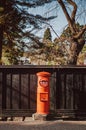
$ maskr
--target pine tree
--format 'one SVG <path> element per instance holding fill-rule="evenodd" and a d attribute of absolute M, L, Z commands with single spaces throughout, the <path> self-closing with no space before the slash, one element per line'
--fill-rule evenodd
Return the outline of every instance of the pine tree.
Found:
<path fill-rule="evenodd" d="M 41 22 L 46 20 L 49 19 L 53 19 L 50 17 L 51 18 L 46 18 L 39 15 L 34 15 L 28 12 L 26 8 L 36 8 L 37 6 L 41 6 L 45 4 L 46 3 L 52 2 L 52 0 L 46 1 L 45 3 L 45 0 L 39 1 L 41 0 L 34 0 L 36 1 L 32 0 L 33 1 L 25 0 L 27 1 L 21 0 L 1 0 L 0 3 L 0 61 L 2 57 L 2 53 L 3 45 L 8 47 L 9 45 L 10 50 L 12 50 L 13 44 L 19 49 L 23 48 L 22 47 L 22 43 L 24 43 L 23 39 L 27 39 L 27 41 L 29 41 L 28 39 L 30 39 L 34 41 L 35 41 L 35 42 L 40 48 L 42 45 L 43 44 L 39 41 L 38 37 L 35 37 L 33 33 L 32 35 L 32 30 L 39 28 L 40 28 L 40 24 Z M 31 29 L 27 31 L 23 31 L 27 28 L 27 25 L 32 27 L 31 28 Z M 15 44 L 16 42 L 16 46 Z M 27 45 L 23 45 L 25 46 Z"/>
<path fill-rule="evenodd" d="M 44 33 L 44 37 L 43 40 L 48 40 L 52 41 L 52 38 L 50 28 L 47 28 Z"/>

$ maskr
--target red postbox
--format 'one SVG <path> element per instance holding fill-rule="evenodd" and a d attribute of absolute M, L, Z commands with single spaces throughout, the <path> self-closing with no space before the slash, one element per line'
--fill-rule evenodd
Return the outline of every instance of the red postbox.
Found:
<path fill-rule="evenodd" d="M 38 79 L 37 94 L 37 114 L 49 114 L 50 104 L 50 100 L 49 96 L 50 98 L 50 94 L 49 79 L 51 74 L 48 72 L 39 72 L 38 74 L 37 72 Z"/>

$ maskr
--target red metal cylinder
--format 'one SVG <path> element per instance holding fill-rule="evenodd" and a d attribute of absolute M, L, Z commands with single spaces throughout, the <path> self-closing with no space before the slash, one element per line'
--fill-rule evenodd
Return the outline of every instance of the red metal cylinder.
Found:
<path fill-rule="evenodd" d="M 50 98 L 50 94 L 49 79 L 51 74 L 47 72 L 39 72 L 38 74 L 37 72 L 38 79 L 37 94 L 37 113 L 40 114 L 49 114 L 50 104 L 50 100 L 49 96 Z"/>

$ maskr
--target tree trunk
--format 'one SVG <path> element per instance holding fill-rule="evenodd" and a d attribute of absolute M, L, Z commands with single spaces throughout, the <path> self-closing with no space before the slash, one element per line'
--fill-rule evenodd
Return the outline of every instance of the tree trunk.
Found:
<path fill-rule="evenodd" d="M 2 51 L 3 39 L 3 33 L 4 27 L 4 23 L 0 23 L 0 64 L 2 64 Z M 0 15 L 1 17 L 4 13 L 5 8 L 6 0 L 1 0 L 0 3 L 0 7 L 1 7 L 4 9 L 1 13 L 0 11 Z"/>
<path fill-rule="evenodd" d="M 85 43 L 85 40 L 82 38 L 78 40 L 73 40 L 75 39 L 71 40 L 71 44 L 70 49 L 68 61 L 68 65 L 76 65 L 77 63 L 77 61 L 79 54 L 81 51 Z"/>
<path fill-rule="evenodd" d="M 75 18 L 77 11 L 77 6 L 74 0 L 67 0 L 67 1 L 73 8 L 72 13 L 71 11 L 71 16 L 69 13 L 67 9 L 66 10 L 65 2 L 62 0 L 57 0 L 59 3 L 63 11 L 68 22 L 68 25 L 70 29 L 72 36 L 71 34 L 71 38 L 69 42 L 70 42 L 71 46 L 70 47 L 70 51 L 69 55 L 68 64 L 74 65 L 78 64 L 77 63 L 78 56 L 82 49 L 85 43 L 85 40 L 83 39 L 83 35 L 86 30 L 86 25 L 84 26 L 83 27 L 83 28 L 79 30 L 79 28 L 77 31 L 77 26 L 74 25 L 76 25 Z"/>
<path fill-rule="evenodd" d="M 3 25 L 0 25 L 0 63 L 1 65 L 2 54 L 2 50 L 3 38 Z"/>

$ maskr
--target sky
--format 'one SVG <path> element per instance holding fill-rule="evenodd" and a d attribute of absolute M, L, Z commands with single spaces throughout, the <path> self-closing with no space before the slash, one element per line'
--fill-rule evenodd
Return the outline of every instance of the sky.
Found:
<path fill-rule="evenodd" d="M 63 12 L 60 7 L 59 9 L 58 6 L 58 5 L 57 1 L 54 1 L 41 7 L 34 8 L 30 8 L 29 7 L 28 12 L 33 14 L 35 15 L 39 14 L 37 15 L 41 15 L 45 17 L 49 17 L 54 15 L 57 16 L 56 18 L 48 22 L 52 27 L 57 34 L 59 36 L 60 36 L 64 28 L 67 27 L 67 23 L 68 24 Z M 43 37 L 44 31 L 45 31 L 47 27 L 48 27 L 50 26 L 42 24 L 40 25 L 44 28 L 43 29 L 39 31 L 40 30 L 36 30 L 36 32 L 34 32 L 37 36 L 42 37 Z M 79 24 L 86 24 L 86 19 L 85 15 L 82 19 L 79 14 L 77 17 L 79 22 L 81 23 Z M 56 35 L 50 27 L 51 31 L 53 41 L 57 36 Z M 80 4 L 80 0 L 78 0 L 79 3 L 80 11 L 84 11 L 83 10 L 80 10 L 82 9 Z M 84 9 L 85 10 L 84 14 L 86 14 L 86 6 L 84 6 Z M 85 4 L 86 2 L 85 0 L 81 0 L 83 1 L 83 4 Z M 80 13 L 79 10 L 78 12 Z"/>

